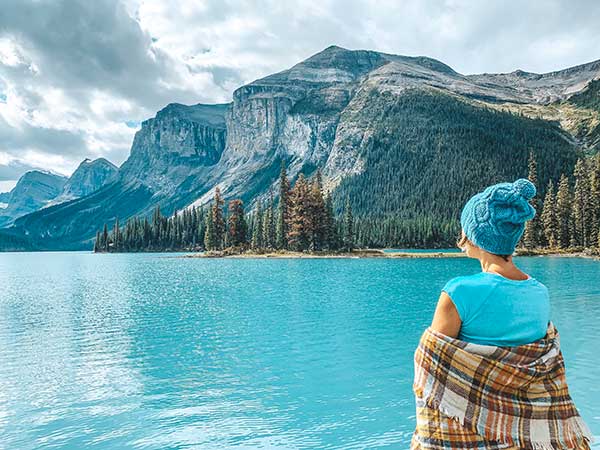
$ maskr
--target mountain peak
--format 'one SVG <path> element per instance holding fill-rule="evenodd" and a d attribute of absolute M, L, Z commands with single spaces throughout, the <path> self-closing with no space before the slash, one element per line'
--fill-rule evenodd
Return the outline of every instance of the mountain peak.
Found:
<path fill-rule="evenodd" d="M 387 62 L 382 53 L 369 50 L 351 50 L 334 45 L 332 45 L 306 59 L 293 67 L 305 67 L 325 69 L 340 69 L 355 74 L 363 73 L 371 70 Z"/>
<path fill-rule="evenodd" d="M 350 50 L 336 45 L 332 45 L 298 63 L 290 68 L 254 81 L 237 89 L 234 93 L 234 98 L 254 93 L 261 95 L 265 86 L 288 86 L 293 85 L 292 89 L 297 88 L 302 89 L 301 84 L 306 83 L 311 85 L 317 84 L 346 83 L 353 82 L 367 73 L 390 61 L 381 53 L 367 50 Z"/>
<path fill-rule="evenodd" d="M 94 160 L 85 158 L 64 185 L 62 192 L 53 202 L 59 203 L 88 195 L 114 180 L 118 172 L 118 168 L 112 163 L 104 158 L 98 158 Z"/>
<path fill-rule="evenodd" d="M 178 103 L 170 103 L 162 109 L 156 114 L 156 119 L 173 116 L 180 118 L 184 118 L 192 121 L 215 126 L 224 126 L 225 124 L 224 114 L 229 106 L 229 103 L 221 104 L 204 104 L 200 103 L 193 105 L 186 105 Z"/>
<path fill-rule="evenodd" d="M 66 180 L 67 177 L 46 170 L 40 169 L 32 169 L 24 173 L 19 180 L 20 183 L 22 180 L 35 179 L 62 179 Z"/>
<path fill-rule="evenodd" d="M 80 164 L 76 170 L 76 171 L 86 166 L 89 168 L 89 167 L 100 166 L 108 166 L 112 168 L 117 169 L 117 166 L 105 158 L 104 157 L 100 157 L 98 158 L 93 160 L 89 158 L 85 158 Z"/>
<path fill-rule="evenodd" d="M 345 52 L 352 52 L 352 50 L 339 46 L 335 45 L 331 45 L 317 53 L 315 55 L 336 53 Z"/>
<path fill-rule="evenodd" d="M 42 170 L 29 170 L 22 175 L 15 186 L 10 192 L 8 199 L 8 206 L 2 210 L 2 215 L 0 215 L 0 227 L 11 225 L 14 219 L 44 207 L 61 192 L 67 180 L 66 177 Z"/>

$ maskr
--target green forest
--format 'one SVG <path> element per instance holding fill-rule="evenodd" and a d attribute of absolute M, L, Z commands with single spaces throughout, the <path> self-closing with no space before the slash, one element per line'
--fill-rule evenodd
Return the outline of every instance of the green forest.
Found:
<path fill-rule="evenodd" d="M 360 112 L 374 126 L 373 133 L 366 138 L 358 150 L 364 171 L 344 179 L 334 193 L 334 208 L 339 212 L 349 197 L 357 220 L 357 236 L 359 246 L 376 247 L 413 247 L 442 248 L 454 245 L 460 211 L 469 197 L 491 184 L 527 176 L 529 156 L 532 152 L 537 162 L 538 193 L 543 196 L 550 180 L 558 181 L 563 171 L 570 177 L 578 157 L 582 157 L 557 123 L 475 105 L 447 94 L 422 90 L 406 91 L 400 96 L 390 93 L 372 92 L 367 94 Z"/>
<path fill-rule="evenodd" d="M 216 189 L 212 203 L 205 208 L 186 209 L 168 217 L 163 216 L 157 206 L 151 218 L 135 216 L 122 227 L 117 220 L 110 231 L 106 225 L 97 234 L 94 247 L 95 252 L 118 252 L 200 250 L 217 251 L 228 249 L 238 252 L 249 250 L 257 252 L 284 250 L 307 252 L 332 251 L 347 251 L 357 248 L 374 248 L 397 247 L 399 243 L 405 247 L 432 248 L 453 245 L 460 231 L 458 220 L 436 221 L 434 217 L 415 217 L 354 218 L 350 196 L 346 198 L 340 215 L 335 214 L 331 195 L 324 194 L 320 171 L 308 179 L 301 173 L 292 187 L 282 164 L 277 203 L 272 193 L 267 202 L 258 202 L 252 213 L 245 212 L 243 201 L 238 199 L 230 200 L 226 208 L 220 190 Z M 538 213 L 527 225 L 521 243 L 523 249 L 545 249 L 579 251 L 586 249 L 598 252 L 600 248 L 600 154 L 581 158 L 576 162 L 572 173 L 561 174 L 557 182 L 549 180 L 543 194 L 535 197 L 530 201 Z M 538 162 L 532 151 L 528 159 L 528 178 L 540 189 Z"/>

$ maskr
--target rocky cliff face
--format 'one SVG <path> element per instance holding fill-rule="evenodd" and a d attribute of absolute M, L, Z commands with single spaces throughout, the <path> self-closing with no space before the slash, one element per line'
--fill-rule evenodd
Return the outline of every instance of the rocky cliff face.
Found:
<path fill-rule="evenodd" d="M 345 191 L 351 182 L 369 172 L 368 165 L 393 160 L 394 155 L 373 152 L 386 139 L 396 142 L 406 134 L 401 120 L 385 120 L 407 110 L 421 118 L 423 132 L 437 127 L 434 145 L 443 150 L 444 139 L 468 139 L 469 135 L 452 127 L 452 121 L 442 109 L 436 113 L 436 96 L 469 108 L 444 108 L 455 111 L 467 111 L 477 120 L 473 110 L 508 110 L 549 120 L 539 124 L 526 123 L 508 118 L 505 125 L 515 137 L 531 127 L 539 127 L 539 135 L 560 144 L 561 158 L 570 162 L 581 146 L 594 149 L 599 109 L 568 100 L 576 94 L 589 91 L 592 80 L 600 78 L 600 61 L 548 74 L 534 74 L 518 71 L 508 74 L 461 75 L 441 62 L 426 57 L 410 57 L 367 51 L 352 51 L 332 46 L 287 70 L 255 81 L 236 90 L 231 104 L 186 106 L 172 103 L 146 121 L 135 137 L 129 159 L 123 164 L 115 181 L 82 199 L 49 208 L 19 219 L 16 226 L 31 236 L 50 237 L 57 246 L 70 247 L 87 244 L 97 228 L 106 222 L 110 225 L 118 216 L 121 221 L 135 214 L 146 214 L 158 203 L 166 214 L 188 206 L 208 203 L 217 185 L 227 198 L 239 197 L 249 204 L 276 188 L 280 163 L 284 161 L 292 178 L 301 172 L 309 174 L 321 167 L 326 187 L 335 193 L 343 181 Z M 491 154 L 483 156 L 482 167 L 497 166 L 505 156 Z M 475 125 L 471 135 L 481 138 L 486 134 Z M 410 98 L 411 105 L 401 105 L 404 98 Z M 419 95 L 428 99 L 419 107 Z M 381 189 L 386 189 L 385 180 L 379 180 Z M 563 125 L 563 130 L 556 128 L 556 123 Z"/>
<path fill-rule="evenodd" d="M 294 177 L 301 171 L 311 173 L 318 167 L 323 167 L 328 159 L 342 113 L 351 100 L 366 74 L 389 62 L 385 54 L 369 51 L 351 51 L 332 46 L 287 70 L 255 81 L 236 90 L 233 95 L 233 101 L 226 117 L 227 127 L 227 143 L 222 159 L 211 175 L 211 183 L 213 187 L 217 185 L 230 197 L 239 197 L 247 202 L 255 199 L 257 195 L 265 195 L 269 188 L 275 188 L 280 162 L 287 161 L 289 175 Z M 207 203 L 214 192 L 211 188 L 191 204 L 196 205 Z"/>
<path fill-rule="evenodd" d="M 141 130 L 135 136 L 130 156 L 121 168 L 119 181 L 129 186 L 143 185 L 161 196 L 173 195 L 183 182 L 196 171 L 215 165 L 220 159 L 225 147 L 226 133 L 225 114 L 228 109 L 229 104 L 215 105 L 198 105 L 188 106 L 177 104 L 171 104 L 157 113 L 156 117 L 143 122 Z"/>
<path fill-rule="evenodd" d="M 114 164 L 103 158 L 99 158 L 94 160 L 85 159 L 72 174 L 66 182 L 60 195 L 52 201 L 53 204 L 60 203 L 89 195 L 114 180 L 118 172 L 118 168 Z"/>
<path fill-rule="evenodd" d="M 299 158 L 306 162 L 319 163 L 324 161 L 333 140 L 339 116 L 352 97 L 362 77 L 370 71 L 386 63 L 385 57 L 379 53 L 367 51 L 350 52 L 338 47 L 332 47 L 287 70 L 256 81 L 235 91 L 231 112 L 228 117 L 228 135 L 226 159 L 231 160 L 240 160 L 274 154 L 287 159 Z"/>
<path fill-rule="evenodd" d="M 20 178 L 16 185 L 10 192 L 7 201 L 7 207 L 0 210 L 0 226 L 5 226 L 10 224 L 17 218 L 47 206 L 49 202 L 60 194 L 67 180 L 65 177 L 50 173 L 34 170 L 26 173 Z"/>

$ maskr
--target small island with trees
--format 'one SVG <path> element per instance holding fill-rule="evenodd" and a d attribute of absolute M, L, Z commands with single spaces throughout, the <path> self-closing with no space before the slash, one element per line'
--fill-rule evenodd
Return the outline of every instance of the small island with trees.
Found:
<path fill-rule="evenodd" d="M 463 256 L 459 253 L 455 254 L 437 252 L 414 254 L 403 253 L 387 254 L 380 250 L 358 250 L 366 247 L 360 237 L 388 234 L 387 220 L 357 222 L 353 216 L 350 198 L 346 197 L 341 214 L 336 216 L 331 196 L 324 193 L 320 170 L 308 180 L 301 172 L 293 186 L 288 179 L 285 165 L 281 166 L 277 203 L 272 191 L 266 201 L 257 201 L 252 212 L 248 213 L 241 198 L 230 200 L 226 208 L 220 190 L 216 187 L 212 202 L 205 207 L 187 208 L 168 217 L 162 215 L 158 206 L 150 217 L 132 217 L 122 228 L 117 218 L 111 231 L 106 224 L 97 234 L 94 244 L 94 252 L 201 252 L 198 256 L 208 257 L 233 256 L 402 256 Z M 600 256 L 600 153 L 577 160 L 572 176 L 562 175 L 558 183 L 549 182 L 543 197 L 539 195 L 530 200 L 538 214 L 528 224 L 516 255 L 571 254 Z M 528 178 L 537 186 L 537 166 L 532 152 L 529 157 Z M 460 230 L 458 222 L 453 232 L 456 236 Z M 415 230 L 415 236 L 423 235 L 423 230 Z"/>
<path fill-rule="evenodd" d="M 94 252 L 126 252 L 203 251 L 205 256 L 219 256 L 265 254 L 270 252 L 287 253 L 292 252 L 330 254 L 350 252 L 354 249 L 354 222 L 349 199 L 347 199 L 342 218 L 335 218 L 331 197 L 323 194 L 322 179 L 319 171 L 309 180 L 301 173 L 292 187 L 289 182 L 285 166 L 282 164 L 277 205 L 272 192 L 266 202 L 258 201 L 253 212 L 247 215 L 242 199 L 230 200 L 226 209 L 220 190 L 216 188 L 212 202 L 206 207 L 187 208 L 169 217 L 162 216 L 159 206 L 155 208 L 152 218 L 133 217 L 122 228 L 117 219 L 111 231 L 105 224 L 103 230 L 97 233 L 94 248 Z"/>

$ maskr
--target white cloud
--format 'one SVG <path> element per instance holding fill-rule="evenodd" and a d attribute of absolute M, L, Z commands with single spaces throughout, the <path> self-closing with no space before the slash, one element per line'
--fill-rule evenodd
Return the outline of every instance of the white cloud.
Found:
<path fill-rule="evenodd" d="M 600 2 L 553 0 L 544 2 L 453 0 L 293 0 L 211 1 L 183 0 L 61 0 L 4 0 L 0 23 L 0 155 L 9 155 L 11 167 L 0 158 L 5 177 L 36 165 L 65 174 L 74 169 L 83 158 L 103 156 L 118 164 L 125 159 L 138 124 L 168 103 L 229 102 L 233 90 L 243 84 L 288 67 L 330 45 L 377 50 L 397 54 L 429 56 L 441 60 L 462 73 L 505 72 L 517 69 L 538 72 L 555 70 L 597 59 L 597 25 L 600 21 Z"/>
<path fill-rule="evenodd" d="M 21 51 L 18 47 L 15 42 L 10 39 L 6 38 L 2 38 L 0 41 L 0 64 L 11 67 L 15 67 L 22 64 L 25 64 L 25 59 L 21 53 Z"/>

